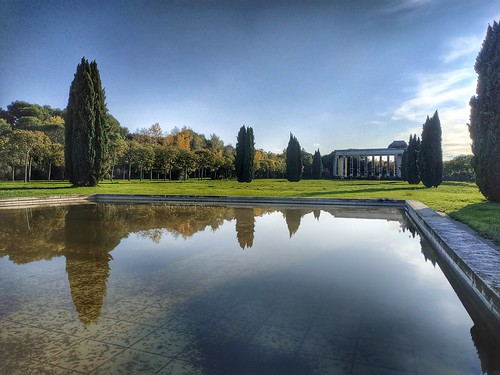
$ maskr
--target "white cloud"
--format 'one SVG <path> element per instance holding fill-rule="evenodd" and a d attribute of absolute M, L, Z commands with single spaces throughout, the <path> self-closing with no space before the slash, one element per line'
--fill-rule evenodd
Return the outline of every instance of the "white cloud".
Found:
<path fill-rule="evenodd" d="M 438 109 L 442 127 L 443 154 L 446 159 L 459 154 L 470 153 L 470 140 L 467 125 L 470 113 L 469 100 L 475 92 L 476 76 L 473 70 L 469 68 L 450 70 L 444 73 L 422 74 L 417 76 L 415 89 L 411 98 L 401 103 L 392 115 L 392 119 L 396 121 L 405 120 L 418 123 L 419 125 L 407 130 L 412 133 L 421 134 L 421 124 L 425 123 L 426 116 L 431 116 Z M 407 138 L 409 134 L 399 133 L 399 135 Z"/>
<path fill-rule="evenodd" d="M 448 48 L 449 49 L 445 55 L 441 56 L 441 60 L 445 63 L 449 63 L 453 62 L 462 57 L 467 56 L 477 56 L 482 45 L 483 38 L 478 36 L 469 36 L 465 37 L 460 37 L 453 40 L 449 43 Z"/>
<path fill-rule="evenodd" d="M 367 122 L 364 124 L 369 125 L 374 125 L 376 126 L 385 124 L 381 121 L 377 120 L 372 120 Z"/>
<path fill-rule="evenodd" d="M 384 7 L 383 11 L 386 13 L 395 13 L 411 11 L 421 7 L 428 4 L 434 0 L 394 0 Z"/>

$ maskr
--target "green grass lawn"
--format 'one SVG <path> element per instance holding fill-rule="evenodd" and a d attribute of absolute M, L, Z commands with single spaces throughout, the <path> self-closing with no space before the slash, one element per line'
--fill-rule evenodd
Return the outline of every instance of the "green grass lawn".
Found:
<path fill-rule="evenodd" d="M 295 183 L 291 183 L 285 180 L 255 180 L 250 183 L 239 183 L 235 181 L 217 180 L 193 180 L 186 181 L 137 181 L 117 180 L 113 182 L 105 181 L 93 188 L 72 188 L 67 182 L 37 181 L 27 183 L 19 182 L 0 182 L 0 198 L 19 197 L 33 197 L 75 194 L 93 195 L 98 193 L 164 195 L 200 195 L 223 196 L 267 196 L 380 199 L 418 200 L 437 211 L 443 212 L 475 229 L 484 236 L 500 244 L 500 204 L 486 202 L 474 183 L 454 182 L 445 182 L 437 188 L 426 189 L 422 184 L 415 186 L 399 181 L 334 180 L 305 180 Z"/>

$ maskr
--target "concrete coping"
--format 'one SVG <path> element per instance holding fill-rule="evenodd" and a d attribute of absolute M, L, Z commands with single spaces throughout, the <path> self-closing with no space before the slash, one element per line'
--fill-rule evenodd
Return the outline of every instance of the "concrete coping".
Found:
<path fill-rule="evenodd" d="M 473 319 L 485 321 L 500 342 L 500 250 L 496 247 L 491 246 L 479 237 L 459 227 L 451 220 L 440 215 L 419 201 L 406 201 L 406 209 L 407 213 L 436 251 L 448 269 L 443 269 L 450 282 L 457 292 L 457 294 Z M 453 285 L 454 280 L 457 284 Z"/>
<path fill-rule="evenodd" d="M 477 318 L 486 322 L 500 341 L 500 251 L 486 243 L 476 236 L 464 230 L 448 219 L 440 215 L 419 201 L 386 200 L 310 198 L 284 197 L 208 196 L 147 195 L 97 194 L 90 196 L 79 195 L 36 198 L 13 198 L 0 200 L 0 208 L 20 208 L 47 205 L 87 204 L 104 203 L 123 203 L 127 204 L 156 203 L 221 205 L 244 206 L 256 205 L 263 206 L 275 205 L 282 206 L 327 206 L 367 208 L 391 208 L 404 209 L 433 247 L 447 268 L 443 270 L 457 292 L 457 294 L 473 319 Z"/>

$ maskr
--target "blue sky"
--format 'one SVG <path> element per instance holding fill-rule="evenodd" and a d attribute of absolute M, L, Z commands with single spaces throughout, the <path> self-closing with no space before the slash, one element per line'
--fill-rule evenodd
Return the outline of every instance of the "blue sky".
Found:
<path fill-rule="evenodd" d="M 319 148 L 323 155 L 335 149 L 385 147 L 395 139 L 407 139 L 410 133 L 420 134 L 425 117 L 439 111 L 443 133 L 444 157 L 470 152 L 470 141 L 466 124 L 469 119 L 469 98 L 474 95 L 477 77 L 473 67 L 488 25 L 500 18 L 500 6 L 489 0 L 455 0 L 235 1 L 144 1 L 0 0 L 0 47 L 3 52 L 0 64 L 0 107 L 4 108 L 16 99 L 61 108 L 66 106 L 70 84 L 82 55 L 97 62 L 106 92 L 109 111 L 132 132 L 158 122 L 164 131 L 187 126 L 208 137 L 212 132 L 234 146 L 239 126 L 253 126 L 257 148 L 277 152 L 286 148 L 290 130 L 308 152 Z"/>

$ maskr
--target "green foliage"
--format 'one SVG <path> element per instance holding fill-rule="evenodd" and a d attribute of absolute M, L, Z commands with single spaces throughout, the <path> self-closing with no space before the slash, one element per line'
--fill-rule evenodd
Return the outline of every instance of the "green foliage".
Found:
<path fill-rule="evenodd" d="M 301 152 L 302 173 L 301 179 L 302 178 L 312 178 L 312 172 L 313 154 L 309 153 L 304 149 L 302 147 Z"/>
<path fill-rule="evenodd" d="M 476 182 L 482 194 L 490 201 L 500 202 L 500 27 L 496 20 L 492 26 L 488 26 L 487 33 L 480 52 L 476 59 L 475 70 L 478 76 L 476 96 L 472 97 L 470 103 L 471 109 L 469 130 L 472 141 L 473 165 L 476 175 Z"/>
<path fill-rule="evenodd" d="M 302 172 L 303 171 L 301 147 L 296 137 L 290 132 L 290 138 L 286 152 L 286 178 L 291 182 L 297 182 L 301 180 Z"/>
<path fill-rule="evenodd" d="M 319 149 L 314 153 L 312 165 L 312 175 L 313 179 L 319 179 L 321 178 L 322 168 L 322 158 Z"/>
<path fill-rule="evenodd" d="M 1 118 L 0 119 L 0 136 L 5 135 L 11 132 L 12 131 L 12 127 L 11 126 L 5 119 Z"/>
<path fill-rule="evenodd" d="M 7 106 L 8 112 L 10 116 L 11 124 L 14 129 L 28 129 L 34 126 L 41 125 L 48 122 L 52 114 L 51 113 L 48 108 L 45 108 L 37 104 L 33 104 L 23 101 L 16 101 Z"/>
<path fill-rule="evenodd" d="M 441 126 L 437 110 L 431 118 L 427 117 L 426 121 L 423 126 L 422 134 L 422 138 L 418 155 L 418 165 L 421 181 L 427 188 L 433 187 L 437 187 L 442 183 L 443 167 L 441 141 Z"/>
<path fill-rule="evenodd" d="M 401 178 L 403 181 L 407 181 L 408 177 L 408 170 L 407 166 L 408 162 L 408 150 L 405 150 L 403 153 L 402 158 L 400 170 L 401 170 Z"/>
<path fill-rule="evenodd" d="M 474 170 L 472 166 L 473 155 L 461 155 L 449 160 L 443 162 L 443 179 L 449 181 L 475 181 L 475 174 Z"/>
<path fill-rule="evenodd" d="M 409 184 L 416 185 L 420 183 L 420 179 L 418 161 L 418 157 L 420 146 L 420 140 L 415 134 L 410 136 L 408 146 L 406 152 L 406 156 L 405 165 L 403 169 L 406 174 L 406 180 Z"/>
<path fill-rule="evenodd" d="M 95 186 L 105 176 L 105 162 L 108 141 L 107 110 L 105 104 L 105 94 L 101 84 L 99 72 L 95 61 L 90 63 L 84 57 L 78 66 L 74 79 L 71 85 L 66 117 L 65 136 L 65 160 L 69 180 L 75 186 Z"/>
<path fill-rule="evenodd" d="M 255 154 L 254 137 L 253 128 L 242 126 L 239 131 L 237 138 L 235 162 L 235 170 L 238 182 L 251 182 L 254 176 L 254 160 Z"/>

